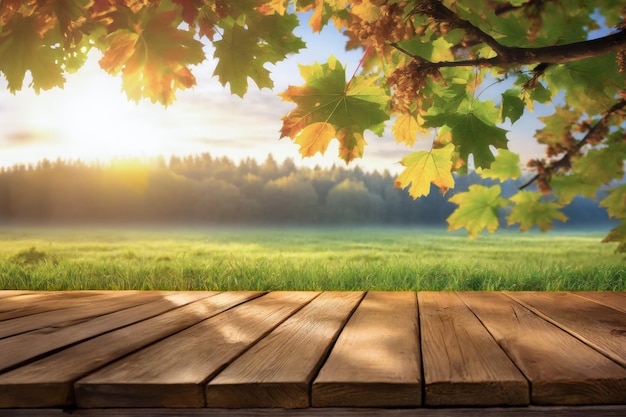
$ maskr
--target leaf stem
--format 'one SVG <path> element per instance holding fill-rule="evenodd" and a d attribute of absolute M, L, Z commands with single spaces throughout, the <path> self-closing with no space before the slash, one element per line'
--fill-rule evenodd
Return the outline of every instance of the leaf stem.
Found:
<path fill-rule="evenodd" d="M 353 80 L 356 76 L 358 71 L 363 65 L 366 58 L 371 48 L 371 43 L 366 49 L 355 70 L 346 85 L 345 92 L 348 90 Z"/>

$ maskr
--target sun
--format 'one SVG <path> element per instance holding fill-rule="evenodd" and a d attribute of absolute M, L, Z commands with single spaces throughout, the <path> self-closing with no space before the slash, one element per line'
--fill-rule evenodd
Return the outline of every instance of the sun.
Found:
<path fill-rule="evenodd" d="M 57 128 L 60 139 L 68 145 L 80 158 L 90 160 L 96 159 L 105 160 L 125 156 L 138 156 L 149 151 L 158 151 L 159 142 L 149 135 L 160 122 L 148 115 L 152 109 L 145 109 L 146 104 L 130 102 L 120 88 L 121 82 L 118 78 L 110 76 L 101 71 L 89 71 L 84 74 L 74 74 L 71 85 L 66 86 L 58 103 Z"/>

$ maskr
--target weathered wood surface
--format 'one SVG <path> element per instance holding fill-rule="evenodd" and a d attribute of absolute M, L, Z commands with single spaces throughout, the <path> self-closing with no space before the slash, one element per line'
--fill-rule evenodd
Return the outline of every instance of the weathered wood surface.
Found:
<path fill-rule="evenodd" d="M 529 381 L 531 385 L 531 403 L 541 405 L 552 405 L 599 404 L 626 403 L 626 369 L 578 339 L 537 315 L 516 301 L 500 293 L 483 292 L 471 293 L 461 293 L 462 298 Z"/>
<path fill-rule="evenodd" d="M 422 350 L 424 366 L 425 404 L 430 406 L 517 405 L 529 405 L 529 390 L 528 383 L 521 373 L 480 322 L 455 293 L 445 292 L 420 292 L 418 296 L 422 337 Z"/>
<path fill-rule="evenodd" d="M 0 327 L 6 334 L 0 340 L 0 416 L 64 415 L 67 406 L 74 415 L 132 416 L 136 415 L 257 416 L 462 416 L 540 416 L 626 416 L 626 293 L 368 292 L 72 292 L 38 292 L 0 291 Z"/>
<path fill-rule="evenodd" d="M 403 292 L 394 293 L 370 292 L 361 303 L 342 332 L 330 355 L 312 386 L 312 407 L 352 406 L 358 404 L 364 407 L 390 406 L 403 407 L 418 406 L 422 405 L 421 363 L 417 307 L 415 293 Z"/>
<path fill-rule="evenodd" d="M 557 406 L 544 407 L 538 406 L 521 407 L 457 408 L 406 408 L 402 409 L 362 408 L 318 408 L 296 409 L 279 409 L 273 408 L 237 409 L 193 408 L 189 409 L 171 408 L 130 408 L 106 409 L 0 409 L 0 417 L 64 417 L 71 416 L 94 417 L 243 417 L 394 417 L 545 417 L 624 417 L 626 413 L 626 406 L 575 406 L 571 407 Z"/>
<path fill-rule="evenodd" d="M 269 407 L 292 408 L 310 407 L 310 385 L 321 364 L 324 357 L 330 349 L 341 329 L 363 296 L 361 292 L 325 292 L 318 297 L 283 323 L 265 338 L 246 352 L 207 384 L 206 391 L 207 405 L 211 407 L 232 408 Z"/>

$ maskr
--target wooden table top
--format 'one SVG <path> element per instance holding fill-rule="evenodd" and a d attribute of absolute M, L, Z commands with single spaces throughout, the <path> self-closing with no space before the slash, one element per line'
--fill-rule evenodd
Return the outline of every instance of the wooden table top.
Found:
<path fill-rule="evenodd" d="M 108 415 L 141 415 L 141 410 L 160 409 L 158 415 L 235 415 L 233 409 L 248 410 L 246 415 L 347 415 L 364 415 L 385 409 L 388 415 L 440 416 L 447 415 L 488 415 L 492 412 L 517 410 L 520 416 L 550 409 L 554 415 L 626 415 L 626 293 L 468 292 L 206 292 L 94 291 L 56 292 L 0 291 L 0 415 L 37 415 L 71 409 L 78 415 L 88 415 L 94 408 Z"/>

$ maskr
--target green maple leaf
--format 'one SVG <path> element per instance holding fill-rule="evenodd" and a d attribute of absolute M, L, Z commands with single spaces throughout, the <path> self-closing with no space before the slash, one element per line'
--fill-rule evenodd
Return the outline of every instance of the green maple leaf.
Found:
<path fill-rule="evenodd" d="M 558 199 L 560 204 L 569 204 L 576 196 L 580 195 L 594 199 L 598 188 L 602 184 L 593 181 L 591 177 L 592 182 L 588 182 L 589 179 L 579 174 L 570 174 L 568 175 L 559 175 L 555 176 L 550 179 L 550 186 L 552 187 L 554 194 Z"/>
<path fill-rule="evenodd" d="M 0 35 L 0 70 L 6 77 L 8 84 L 8 88 L 11 93 L 21 90 L 26 72 L 30 71 L 32 78 L 32 86 L 36 93 L 55 87 L 63 87 L 65 80 L 62 65 L 65 58 L 62 48 L 55 47 L 56 43 L 61 44 L 63 40 L 61 33 L 42 26 L 42 20 L 38 19 L 36 15 L 24 17 L 16 14 L 7 24 L 2 27 L 2 35 Z"/>
<path fill-rule="evenodd" d="M 455 149 L 454 144 L 449 144 L 440 149 L 434 149 L 429 152 L 425 151 L 414 152 L 402 159 L 402 165 L 406 167 L 402 173 L 396 178 L 395 182 L 396 188 L 406 188 L 410 183 L 409 194 L 415 199 L 421 196 L 429 195 L 431 183 L 438 186 L 444 194 L 450 188 L 454 188 L 454 179 L 451 173 L 452 165 L 452 155 Z"/>
<path fill-rule="evenodd" d="M 564 90 L 566 103 L 574 108 L 583 110 L 589 115 L 601 114 L 613 104 L 615 95 L 626 85 L 626 73 L 620 73 L 615 54 L 608 54 L 601 56 L 559 65 L 549 68 L 546 72 L 546 79 L 552 88 Z"/>
<path fill-rule="evenodd" d="M 296 103 L 297 107 L 282 118 L 283 122 L 280 136 L 295 139 L 297 143 L 306 142 L 308 148 L 320 152 L 326 149 L 325 144 L 335 137 L 340 143 L 340 156 L 348 162 L 356 157 L 361 156 L 365 142 L 363 138 L 364 131 L 368 129 L 381 136 L 384 130 L 385 122 L 389 117 L 387 110 L 389 98 L 384 89 L 376 83 L 378 77 L 354 77 L 350 83 L 346 82 L 345 69 L 332 55 L 326 64 L 317 64 L 299 67 L 306 84 L 302 86 L 290 86 L 281 96 L 283 100 Z M 303 131 L 306 127 L 316 123 L 328 124 L 332 129 L 325 127 L 316 131 L 311 130 Z M 296 139 L 302 133 L 314 135 L 314 140 L 320 141 L 321 145 L 314 145 L 310 136 L 304 141 Z M 305 152 L 306 157 L 310 152 Z"/>
<path fill-rule="evenodd" d="M 520 159 L 519 155 L 508 150 L 503 149 L 499 149 L 496 157 L 490 168 L 476 170 L 481 176 L 483 178 L 488 178 L 497 179 L 501 181 L 504 181 L 508 179 L 516 179 L 521 176 Z"/>
<path fill-rule="evenodd" d="M 563 138 L 570 130 L 573 124 L 579 120 L 583 112 L 565 107 L 556 107 L 555 113 L 549 116 L 541 117 L 537 118 L 545 124 L 543 128 L 536 131 L 535 137 L 539 143 L 550 145 L 561 143 Z"/>
<path fill-rule="evenodd" d="M 599 185 L 606 184 L 615 179 L 621 179 L 624 174 L 624 160 L 626 160 L 626 143 L 610 143 L 605 147 L 591 150 L 584 156 L 574 158 L 572 162 L 572 171 L 578 174 L 584 178 L 586 182 Z"/>
<path fill-rule="evenodd" d="M 524 109 L 524 103 L 522 99 L 520 99 L 520 91 L 516 89 L 510 89 L 505 91 L 502 95 L 501 114 L 501 119 L 504 123 L 506 118 L 510 119 L 511 123 L 515 123 L 523 115 Z"/>
<path fill-rule="evenodd" d="M 603 199 L 600 203 L 600 207 L 605 207 L 609 216 L 616 218 L 626 218 L 626 184 L 609 190 L 609 195 Z"/>
<path fill-rule="evenodd" d="M 247 19 L 245 27 L 232 19 L 224 19 L 223 24 L 223 38 L 214 42 L 215 51 L 214 56 L 219 59 L 213 74 L 217 76 L 222 85 L 230 84 L 231 92 L 243 98 L 248 88 L 248 78 L 252 79 L 259 88 L 273 88 L 274 84 L 270 77 L 270 72 L 263 66 L 267 63 L 274 64 L 284 59 L 288 54 L 297 52 L 305 46 L 304 41 L 292 34 L 293 30 L 298 24 L 297 16 L 288 14 L 284 15 L 277 14 L 265 15 L 257 14 Z"/>
<path fill-rule="evenodd" d="M 465 228 L 469 233 L 471 237 L 475 237 L 485 228 L 493 233 L 499 227 L 498 214 L 498 209 L 504 207 L 508 204 L 507 200 L 501 197 L 501 187 L 498 185 L 487 187 L 477 184 L 469 186 L 469 191 L 457 194 L 448 200 L 460 206 L 447 218 L 449 231 Z"/>
<path fill-rule="evenodd" d="M 467 162 L 469 154 L 473 155 L 475 167 L 488 168 L 495 159 L 490 147 L 501 149 L 507 149 L 506 130 L 495 126 L 499 111 L 492 102 L 477 102 L 465 102 L 460 105 L 458 111 L 453 114 L 431 114 L 424 117 L 426 127 L 434 127 L 447 126 L 452 136 L 452 142 L 456 145 L 462 159 Z"/>
<path fill-rule="evenodd" d="M 622 253 L 626 252 L 626 224 L 620 224 L 620 225 L 612 229 L 607 236 L 603 239 L 603 243 L 617 242 L 618 245 L 615 252 Z"/>
<path fill-rule="evenodd" d="M 516 204 L 512 208 L 507 220 L 508 226 L 519 223 L 521 231 L 526 231 L 535 225 L 539 227 L 541 231 L 547 231 L 552 227 L 552 223 L 555 219 L 563 222 L 567 221 L 567 217 L 561 212 L 557 210 L 562 207 L 559 203 L 551 202 L 541 201 L 542 194 L 538 192 L 525 191 L 521 191 L 509 199 Z"/>

